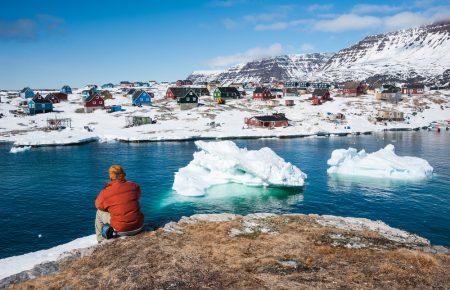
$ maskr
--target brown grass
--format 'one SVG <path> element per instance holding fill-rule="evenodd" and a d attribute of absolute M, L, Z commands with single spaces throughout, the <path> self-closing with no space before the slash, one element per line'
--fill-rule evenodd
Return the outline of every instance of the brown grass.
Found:
<path fill-rule="evenodd" d="M 216 223 L 202 223 L 183 226 L 183 234 L 168 233 L 160 230 L 125 239 L 117 240 L 110 244 L 98 248 L 92 255 L 65 263 L 59 273 L 39 278 L 13 287 L 19 289 L 65 288 L 72 289 L 114 288 L 125 289 L 222 289 L 226 288 L 239 289 L 309 289 L 313 288 L 352 289 L 448 289 L 450 281 L 450 259 L 448 255 L 425 253 L 421 251 L 403 247 L 372 232 L 350 232 L 320 226 L 309 217 L 277 217 L 269 220 L 268 224 L 275 233 L 259 233 L 229 237 L 230 228 L 241 228 L 240 221 Z M 338 245 L 333 245 L 333 239 L 329 236 L 339 234 L 347 239 L 356 238 L 372 246 L 360 249 L 351 249 Z M 294 261 L 298 264 L 294 267 L 284 265 L 282 261 Z"/>

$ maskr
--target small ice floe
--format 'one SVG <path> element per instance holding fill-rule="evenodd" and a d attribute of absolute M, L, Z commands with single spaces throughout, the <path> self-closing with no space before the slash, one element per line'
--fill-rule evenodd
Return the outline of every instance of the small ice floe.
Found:
<path fill-rule="evenodd" d="M 19 153 L 30 150 L 31 148 L 31 146 L 20 146 L 18 147 L 14 146 L 10 149 L 10 153 L 17 154 L 15 153 Z"/>
<path fill-rule="evenodd" d="M 253 186 L 269 186 L 300 187 L 304 185 L 304 180 L 308 177 L 299 168 L 286 161 L 269 148 L 265 147 L 259 150 L 248 150 L 245 148 L 241 149 L 233 141 L 206 142 L 202 141 L 196 141 L 195 144 L 200 151 L 194 153 L 194 158 L 187 166 L 180 169 L 175 174 L 173 188 L 179 195 L 194 196 L 200 196 L 204 195 L 207 188 L 216 185 L 230 183 L 236 183 Z"/>
<path fill-rule="evenodd" d="M 355 176 L 375 178 L 384 178 L 408 180 L 416 180 L 431 177 L 433 172 L 433 167 L 425 160 L 417 157 L 403 156 L 396 155 L 394 145 L 390 144 L 384 148 L 372 153 L 366 153 L 364 149 L 358 152 L 355 148 L 343 149 L 338 149 L 333 151 L 331 157 L 327 163 L 330 167 L 326 172 L 331 175 L 334 174 L 351 176 Z"/>

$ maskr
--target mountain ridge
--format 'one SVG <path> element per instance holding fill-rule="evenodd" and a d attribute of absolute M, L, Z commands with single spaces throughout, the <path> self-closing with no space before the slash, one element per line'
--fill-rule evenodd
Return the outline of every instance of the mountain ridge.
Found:
<path fill-rule="evenodd" d="M 285 81 L 293 79 L 303 80 L 339 82 L 354 80 L 373 82 L 386 81 L 413 82 L 417 81 L 444 84 L 450 82 L 450 21 L 444 21 L 428 25 L 367 36 L 358 42 L 335 53 L 288 54 L 250 61 L 246 63 L 236 65 L 222 71 L 216 71 L 212 74 L 205 71 L 193 73 L 187 77 L 194 82 L 207 81 L 218 81 L 225 85 L 235 82 L 269 82 L 273 80 L 281 80 Z"/>

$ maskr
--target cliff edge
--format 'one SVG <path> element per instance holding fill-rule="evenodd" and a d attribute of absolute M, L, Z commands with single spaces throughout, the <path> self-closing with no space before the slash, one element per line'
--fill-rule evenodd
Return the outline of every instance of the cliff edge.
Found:
<path fill-rule="evenodd" d="M 0 287 L 9 287 L 14 289 L 49 288 L 83 289 L 104 288 L 153 288 L 163 289 L 212 288 L 219 289 L 230 288 L 251 289 L 346 288 L 371 289 L 375 288 L 396 289 L 400 288 L 443 289 L 450 285 L 450 256 L 448 248 L 430 245 L 429 240 L 388 226 L 382 222 L 358 218 L 294 214 L 278 215 L 261 213 L 244 216 L 229 214 L 215 214 L 195 215 L 167 224 L 162 228 L 133 237 L 122 238 L 94 247 L 68 253 L 55 262 L 40 264 L 31 270 L 20 273 L 0 281 Z"/>

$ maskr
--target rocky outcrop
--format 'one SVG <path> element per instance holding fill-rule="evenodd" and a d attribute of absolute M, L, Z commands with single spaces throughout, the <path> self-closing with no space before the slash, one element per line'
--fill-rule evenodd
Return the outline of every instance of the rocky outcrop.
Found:
<path fill-rule="evenodd" d="M 155 231 L 144 233 L 134 237 L 121 238 L 101 246 L 67 254 L 56 262 L 38 265 L 32 270 L 15 275 L 0 282 L 2 287 L 23 288 L 66 288 L 70 289 L 101 288 L 156 288 L 160 289 L 199 288 L 281 288 L 285 289 L 312 288 L 357 288 L 362 289 L 385 288 L 444 288 L 450 281 L 450 257 L 448 248 L 432 246 L 427 239 L 389 226 L 382 222 L 359 218 L 295 214 L 278 215 L 270 213 L 256 213 L 244 216 L 232 214 L 200 214 L 182 218 L 177 222 L 172 222 Z"/>

